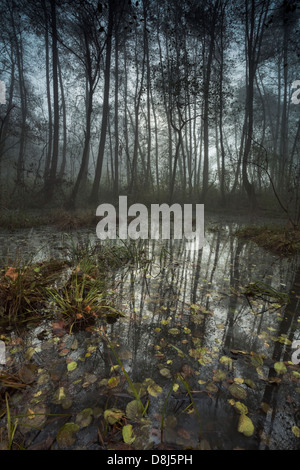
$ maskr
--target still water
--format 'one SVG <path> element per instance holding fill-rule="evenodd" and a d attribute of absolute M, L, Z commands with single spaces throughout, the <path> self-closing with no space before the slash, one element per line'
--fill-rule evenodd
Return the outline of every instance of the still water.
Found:
<path fill-rule="evenodd" d="M 83 331 L 69 334 L 46 321 L 26 332 L 10 332 L 16 343 L 8 350 L 8 363 L 22 367 L 31 378 L 30 387 L 12 397 L 16 413 L 39 412 L 39 432 L 24 426 L 19 427 L 26 448 L 67 448 L 90 449 L 123 448 L 124 444 L 121 431 L 124 421 L 113 429 L 104 426 L 103 412 L 114 407 L 126 413 L 126 407 L 134 398 L 124 374 L 117 365 L 121 362 L 136 390 L 141 390 L 141 398 L 148 408 L 143 418 L 135 416 L 128 420 L 133 426 L 133 441 L 129 446 L 136 449 L 167 448 L 176 449 L 298 449 L 300 441 L 297 432 L 300 426 L 300 368 L 295 353 L 295 341 L 300 340 L 300 263 L 298 258 L 283 258 L 266 252 L 250 242 L 241 241 L 234 236 L 237 223 L 213 221 L 206 230 L 204 248 L 198 251 L 186 250 L 185 244 L 177 241 L 149 241 L 145 243 L 143 260 L 108 274 L 113 281 L 112 288 L 118 308 L 125 314 L 114 323 L 106 325 L 106 336 L 114 347 L 115 356 L 99 332 Z M 64 257 L 68 236 L 49 227 L 0 233 L 0 255 L 3 261 L 19 257 L 33 262 L 51 258 Z M 276 299 L 264 296 L 245 297 L 245 287 L 259 280 L 275 290 L 289 295 L 289 304 L 283 305 Z M 78 424 L 71 439 L 63 443 L 55 438 L 66 421 Z M 94 232 L 81 230 L 71 236 L 97 242 Z M 45 414 L 57 414 L 62 416 L 50 419 Z M 77 365 L 72 369 L 67 367 L 71 362 Z M 118 377 L 115 382 L 109 381 L 112 377 Z"/>

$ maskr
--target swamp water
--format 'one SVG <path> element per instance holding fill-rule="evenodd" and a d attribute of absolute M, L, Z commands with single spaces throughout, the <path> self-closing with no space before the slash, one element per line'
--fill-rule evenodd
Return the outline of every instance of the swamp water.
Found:
<path fill-rule="evenodd" d="M 69 333 L 54 320 L 46 321 L 25 330 L 0 331 L 11 338 L 7 348 L 7 367 L 18 372 L 28 386 L 22 390 L 10 391 L 10 414 L 19 416 L 15 437 L 16 445 L 36 449 L 299 449 L 300 407 L 300 366 L 293 361 L 293 342 L 300 339 L 300 264 L 298 258 L 282 258 L 266 252 L 252 243 L 237 239 L 233 234 L 237 224 L 214 222 L 205 232 L 205 244 L 202 250 L 189 252 L 181 242 L 148 241 L 144 246 L 144 262 L 126 266 L 111 273 L 117 306 L 125 314 L 112 324 L 104 322 L 97 328 Z M 0 258 L 4 260 L 16 255 L 35 262 L 65 256 L 66 235 L 51 228 L 0 232 Z M 251 283 L 262 282 L 278 292 L 288 294 L 290 301 L 283 306 L 277 298 L 264 295 L 245 296 L 245 288 Z M 127 378 L 131 380 L 146 409 L 143 417 Z M 92 231 L 81 230 L 71 236 L 98 240 Z M 1 439 L 5 441 L 5 417 L 0 421 Z M 113 345 L 112 350 L 103 336 Z M 0 409 L 6 409 L 4 400 Z M 128 376 L 120 369 L 124 366 Z"/>

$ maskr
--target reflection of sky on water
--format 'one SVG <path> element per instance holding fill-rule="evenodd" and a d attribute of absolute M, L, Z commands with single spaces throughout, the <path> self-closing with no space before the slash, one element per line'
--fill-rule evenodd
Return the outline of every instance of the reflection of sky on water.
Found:
<path fill-rule="evenodd" d="M 293 370 L 291 366 L 278 384 L 268 380 L 277 375 L 272 366 L 279 361 L 291 361 L 291 341 L 299 339 L 299 264 L 296 259 L 285 259 L 270 254 L 250 243 L 245 243 L 232 236 L 233 225 L 227 224 L 205 233 L 205 244 L 202 250 L 187 250 L 184 241 L 148 241 L 144 243 L 145 259 L 136 267 L 128 266 L 115 274 L 116 291 L 120 307 L 126 315 L 108 327 L 108 332 L 127 371 L 134 382 L 141 382 L 149 376 L 163 387 L 163 394 L 155 398 L 150 397 L 149 413 L 153 420 L 156 413 L 160 414 L 174 375 L 182 371 L 185 363 L 192 367 L 193 373 L 187 378 L 203 421 L 203 434 L 213 448 L 297 448 L 299 442 L 290 430 L 293 425 L 298 425 L 296 412 L 299 407 L 299 382 L 292 375 Z M 50 229 L 44 230 L 18 231 L 9 238 L 4 233 L 0 235 L 0 257 L 27 255 L 29 260 L 36 253 L 35 260 L 66 255 L 64 249 L 68 236 Z M 95 344 L 98 350 L 75 372 L 69 387 L 74 396 L 74 406 L 88 406 L 89 399 L 95 401 L 96 382 L 93 390 L 75 384 L 74 377 L 85 378 L 95 374 L 98 379 L 109 377 L 111 364 L 99 338 L 88 338 L 83 332 L 76 335 L 81 345 L 70 354 L 76 360 L 85 355 L 88 345 Z M 237 432 L 238 415 L 228 401 L 231 397 L 227 387 L 235 378 L 250 379 L 255 383 L 255 389 L 242 385 L 247 392 L 247 397 L 244 401 L 257 431 L 253 437 L 247 438 Z M 283 292 L 290 294 L 291 304 L 270 314 L 266 302 L 259 302 L 251 307 L 242 292 L 244 286 L 253 281 L 262 281 Z M 186 393 L 174 394 L 169 399 L 168 414 L 178 416 L 177 431 L 171 427 L 166 430 L 166 440 L 178 443 L 178 425 L 190 431 L 192 445 L 196 445 L 199 424 L 194 417 L 177 411 L 178 406 L 187 406 Z M 49 342 L 35 340 L 40 352 L 37 360 L 43 363 L 54 350 Z M 263 364 L 259 369 L 251 362 L 251 352 L 263 356 Z M 222 356 L 232 357 L 232 368 L 219 363 Z M 215 380 L 218 369 L 226 373 L 225 380 Z M 61 364 L 61 380 L 68 382 L 69 378 L 64 376 L 65 363 Z M 160 372 L 164 368 L 170 370 L 170 377 L 163 376 Z M 268 412 L 262 412 L 260 403 L 268 403 Z M 211 384 L 217 388 L 208 393 L 207 388 Z M 85 232 L 81 231 L 76 237 L 85 237 Z M 93 241 L 94 233 L 88 232 Z"/>

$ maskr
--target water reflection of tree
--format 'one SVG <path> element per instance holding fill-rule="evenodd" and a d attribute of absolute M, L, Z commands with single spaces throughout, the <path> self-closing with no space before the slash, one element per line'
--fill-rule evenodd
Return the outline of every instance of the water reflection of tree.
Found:
<path fill-rule="evenodd" d="M 267 447 L 272 446 L 272 433 L 281 432 L 285 433 L 285 423 L 280 420 L 281 416 L 289 417 L 289 426 L 292 428 L 294 416 L 296 410 L 293 406 L 293 400 L 291 396 L 288 400 L 281 401 L 284 383 L 274 384 L 272 379 L 277 376 L 276 372 L 273 367 L 270 367 L 267 378 L 266 385 L 261 402 L 268 404 L 270 411 L 270 415 L 263 413 L 260 416 L 259 428 L 261 433 L 265 432 L 265 434 L 269 439 L 263 444 Z M 276 341 L 274 347 L 272 357 L 272 363 L 283 361 L 291 361 L 292 351 L 290 345 L 293 342 L 300 313 L 300 302 L 299 298 L 300 288 L 300 265 L 296 270 L 292 286 L 289 293 L 291 301 L 287 306 L 285 310 L 285 314 L 279 326 L 277 334 L 278 338 L 285 338 L 289 340 L 284 342 Z M 275 422 L 277 418 L 282 428 L 276 427 Z M 299 407 L 299 403 L 297 403 L 294 405 Z"/>
<path fill-rule="evenodd" d="M 240 282 L 240 256 L 242 249 L 242 243 L 238 240 L 234 247 L 234 242 L 232 238 L 230 240 L 230 251 L 231 255 L 230 266 L 230 289 L 235 291 L 239 288 Z M 235 313 L 237 309 L 238 300 L 238 296 L 234 295 L 230 295 L 226 323 L 225 335 L 223 340 L 224 350 L 229 349 L 233 347 L 234 339 L 234 331 Z"/>

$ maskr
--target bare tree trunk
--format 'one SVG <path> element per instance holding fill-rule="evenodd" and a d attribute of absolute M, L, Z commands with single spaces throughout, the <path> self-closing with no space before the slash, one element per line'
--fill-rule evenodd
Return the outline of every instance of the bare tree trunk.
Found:
<path fill-rule="evenodd" d="M 53 144 L 51 164 L 49 175 L 45 182 L 45 202 L 51 201 L 53 196 L 55 186 L 58 161 L 59 141 L 59 90 L 58 67 L 58 58 L 57 35 L 57 23 L 56 0 L 50 0 L 51 6 L 51 24 L 52 46 L 52 57 L 53 89 L 53 107 L 54 111 L 53 132 Z"/>
<path fill-rule="evenodd" d="M 51 160 L 52 148 L 53 129 L 52 114 L 51 96 L 50 81 L 50 69 L 49 46 L 49 34 L 48 15 L 45 0 L 41 0 L 42 5 L 44 12 L 44 18 L 45 30 L 44 34 L 45 38 L 45 57 L 46 79 L 47 105 L 48 109 L 48 141 L 46 157 L 44 171 L 44 180 L 48 179 Z"/>
<path fill-rule="evenodd" d="M 218 0 L 215 0 L 211 21 L 211 26 L 209 40 L 209 46 L 207 63 L 204 66 L 205 74 L 204 72 L 203 95 L 204 104 L 203 115 L 203 164 L 202 187 L 201 199 L 204 204 L 205 202 L 209 186 L 209 109 L 210 87 L 210 82 L 213 58 L 214 49 L 215 45 L 215 21 L 217 13 L 218 5 Z"/>
<path fill-rule="evenodd" d="M 137 80 L 134 103 L 135 120 L 134 127 L 134 143 L 131 173 L 131 179 L 129 189 L 130 193 L 134 193 L 138 190 L 137 177 L 138 173 L 137 172 L 138 154 L 139 142 L 139 117 L 141 101 L 143 90 L 144 85 L 145 67 L 145 48 L 143 51 L 142 67 L 141 78 Z M 137 49 L 138 45 L 138 36 L 137 39 L 135 49 L 136 66 L 138 71 L 139 66 L 138 65 Z"/>
<path fill-rule="evenodd" d="M 254 95 L 254 87 L 256 71 L 259 60 L 261 45 L 263 36 L 264 26 L 269 6 L 269 0 L 265 2 L 259 13 L 256 12 L 256 4 L 255 0 L 251 0 L 249 8 L 249 0 L 245 0 L 246 24 L 246 53 L 248 72 L 246 87 L 246 108 L 245 112 L 246 120 L 246 133 L 245 144 L 242 161 L 242 169 L 243 185 L 245 189 L 252 208 L 256 208 L 257 204 L 254 186 L 249 180 L 247 168 L 248 166 L 253 137 L 253 117 Z"/>
<path fill-rule="evenodd" d="M 63 177 L 65 172 L 66 164 L 67 142 L 67 130 L 66 109 L 66 105 L 65 98 L 64 89 L 61 70 L 60 62 L 58 59 L 58 66 L 59 80 L 61 96 L 62 113 L 63 133 L 62 159 L 58 177 L 61 181 Z"/>
<path fill-rule="evenodd" d="M 119 190 L 119 130 L 118 125 L 119 103 L 119 39 L 118 32 L 116 29 L 115 34 L 115 113 L 114 120 L 115 138 L 114 161 L 114 184 L 113 189 L 114 197 L 117 198 Z"/>
<path fill-rule="evenodd" d="M 106 54 L 104 76 L 104 88 L 103 107 L 101 128 L 101 132 L 95 173 L 93 185 L 90 197 L 90 202 L 97 202 L 99 195 L 100 182 L 102 173 L 106 138 L 109 107 L 110 74 L 111 70 L 111 56 L 112 44 L 113 22 L 113 8 L 114 4 L 113 0 L 109 0 L 108 5 L 108 25 L 106 47 Z"/>
<path fill-rule="evenodd" d="M 27 129 L 26 121 L 27 119 L 27 92 L 25 82 L 24 70 L 23 53 L 23 45 L 21 33 L 17 32 L 13 8 L 11 10 L 11 21 L 13 32 L 13 38 L 16 58 L 16 62 L 18 73 L 18 80 L 20 97 L 21 111 L 21 131 L 19 143 L 19 149 L 17 163 L 16 185 L 13 191 L 14 194 L 15 190 L 21 195 L 22 195 L 24 188 L 24 167 L 25 149 Z"/>

